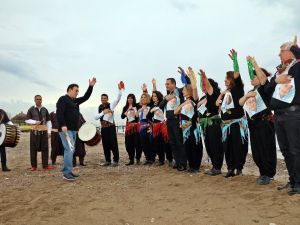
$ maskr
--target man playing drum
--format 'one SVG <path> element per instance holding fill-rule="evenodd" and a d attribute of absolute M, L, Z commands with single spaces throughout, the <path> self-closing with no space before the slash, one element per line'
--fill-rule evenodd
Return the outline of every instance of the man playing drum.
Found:
<path fill-rule="evenodd" d="M 48 138 L 52 137 L 51 136 L 51 130 L 52 126 L 48 110 L 42 106 L 42 99 L 41 95 L 34 96 L 35 106 L 33 106 L 28 110 L 27 115 L 26 123 L 31 125 L 30 138 L 30 151 L 31 167 L 31 171 L 37 171 L 37 152 L 41 150 L 43 170 L 52 170 L 55 168 L 48 165 L 49 151 Z"/>
<path fill-rule="evenodd" d="M 8 172 L 11 170 L 7 167 L 6 162 L 6 151 L 5 146 L 1 144 L 0 147 L 0 154 L 2 167 L 2 171 L 4 172 Z M 6 112 L 4 110 L 0 109 L 0 124 L 8 124 L 13 125 L 13 124 L 8 117 Z"/>

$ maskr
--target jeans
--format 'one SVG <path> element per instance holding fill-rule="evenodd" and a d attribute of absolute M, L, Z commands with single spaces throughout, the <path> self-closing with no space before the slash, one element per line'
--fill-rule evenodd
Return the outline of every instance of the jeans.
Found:
<path fill-rule="evenodd" d="M 63 132 L 59 132 L 60 138 L 61 138 L 64 149 L 64 166 L 62 171 L 63 173 L 63 175 L 68 175 L 72 173 L 73 165 L 73 155 L 75 147 L 76 135 L 76 131 L 69 131 L 68 129 L 67 133 L 70 138 L 71 143 L 73 147 L 73 151 L 71 150 L 66 138 L 66 134 Z"/>

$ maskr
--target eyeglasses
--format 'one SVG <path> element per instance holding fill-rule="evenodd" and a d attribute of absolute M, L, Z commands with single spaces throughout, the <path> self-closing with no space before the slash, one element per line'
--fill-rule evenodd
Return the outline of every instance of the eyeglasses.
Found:
<path fill-rule="evenodd" d="M 35 99 L 41 101 L 43 99 L 38 98 L 40 99 Z"/>

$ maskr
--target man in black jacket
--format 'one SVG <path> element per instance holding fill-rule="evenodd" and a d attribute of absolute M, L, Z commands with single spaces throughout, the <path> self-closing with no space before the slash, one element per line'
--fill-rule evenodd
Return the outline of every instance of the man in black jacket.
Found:
<path fill-rule="evenodd" d="M 279 190 L 290 188 L 289 195 L 300 194 L 300 141 L 299 137 L 300 129 L 300 61 L 297 56 L 299 56 L 299 48 L 292 42 L 285 42 L 280 48 L 279 56 L 281 60 L 281 66 L 278 67 L 278 71 L 266 86 L 265 91 L 273 95 L 271 101 L 271 107 L 274 111 L 275 115 L 275 130 L 277 135 L 278 143 L 284 157 L 289 176 L 289 183 L 281 187 L 278 187 Z M 281 96 L 287 85 L 289 88 L 286 92 L 284 97 Z"/>
<path fill-rule="evenodd" d="M 78 94 L 79 90 L 79 86 L 76 84 L 70 84 L 67 89 L 67 94 L 60 97 L 56 105 L 57 106 L 57 110 L 58 131 L 64 147 L 64 159 L 63 178 L 67 180 L 73 180 L 80 175 L 72 173 L 73 165 L 73 155 L 75 148 L 76 134 L 78 130 L 78 125 L 80 113 L 79 110 L 79 105 L 88 100 L 91 95 L 93 90 L 93 86 L 94 86 L 96 82 L 96 78 L 92 78 L 92 80 L 89 80 L 89 87 L 83 97 L 76 98 Z"/>

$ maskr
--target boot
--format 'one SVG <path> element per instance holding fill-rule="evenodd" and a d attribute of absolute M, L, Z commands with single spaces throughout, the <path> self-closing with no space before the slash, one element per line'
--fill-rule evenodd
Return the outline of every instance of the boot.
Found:
<path fill-rule="evenodd" d="M 7 164 L 2 164 L 2 170 L 3 172 L 7 172 L 12 171 L 5 165 Z"/>

